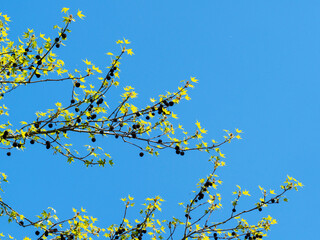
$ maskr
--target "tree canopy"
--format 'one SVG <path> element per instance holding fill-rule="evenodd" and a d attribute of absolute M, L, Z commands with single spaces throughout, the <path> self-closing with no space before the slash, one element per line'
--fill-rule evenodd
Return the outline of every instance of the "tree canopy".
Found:
<path fill-rule="evenodd" d="M 17 151 L 28 151 L 37 145 L 64 158 L 70 165 L 82 163 L 87 167 L 110 167 L 122 159 L 113 159 L 111 150 L 107 151 L 100 140 L 108 137 L 126 144 L 134 152 L 141 157 L 161 155 L 161 151 L 172 151 L 180 158 L 192 152 L 206 152 L 212 167 L 207 176 L 201 177 L 192 196 L 186 203 L 179 203 L 184 214 L 184 218 L 161 219 L 161 205 L 164 200 L 159 196 L 151 196 L 145 200 L 144 206 L 135 217 L 127 216 L 134 204 L 134 199 L 131 195 L 122 197 L 124 207 L 120 222 L 115 222 L 108 226 L 99 226 L 96 218 L 87 215 L 85 209 L 73 209 L 74 215 L 61 220 L 52 207 L 32 216 L 27 216 L 21 211 L 15 210 L 14 202 L 7 202 L 3 192 L 0 199 L 0 213 L 2 218 L 7 218 L 8 222 L 20 226 L 21 230 L 34 228 L 34 234 L 23 239 L 93 239 L 97 238 L 120 239 L 228 239 L 261 239 L 267 236 L 267 232 L 276 221 L 272 216 L 263 217 L 254 223 L 249 223 L 246 219 L 247 215 L 262 211 L 267 207 L 287 201 L 284 193 L 293 189 L 297 190 L 303 185 L 292 176 L 287 176 L 279 191 L 269 190 L 259 186 L 261 195 L 250 208 L 238 210 L 240 199 L 251 196 L 249 191 L 237 185 L 231 206 L 227 206 L 222 209 L 221 196 L 217 191 L 221 186 L 222 181 L 217 174 L 218 169 L 225 166 L 223 146 L 241 138 L 242 129 L 226 130 L 221 140 L 207 139 L 207 130 L 197 121 L 195 130 L 190 131 L 175 121 L 178 117 L 173 111 L 176 106 L 191 99 L 188 92 L 198 81 L 195 76 L 181 83 L 174 92 L 167 92 L 150 99 L 149 103 L 141 107 L 134 105 L 133 101 L 138 95 L 134 88 L 128 85 L 121 85 L 121 62 L 135 53 L 126 37 L 115 42 L 119 47 L 118 52 L 107 52 L 110 59 L 107 71 L 103 71 L 91 61 L 84 59 L 85 70 L 76 69 L 70 70 L 65 68 L 64 60 L 58 58 L 57 50 L 64 47 L 67 40 L 71 33 L 73 22 L 86 16 L 79 9 L 76 14 L 71 14 L 69 8 L 64 8 L 60 11 L 64 14 L 62 26 L 55 25 L 56 36 L 37 34 L 29 28 L 16 43 L 9 38 L 10 17 L 1 13 L 0 30 L 0 42 L 1 46 L 0 59 L 0 83 L 1 101 L 21 88 L 25 91 L 34 84 L 47 84 L 51 82 L 70 82 L 70 98 L 67 103 L 55 102 L 55 107 L 36 112 L 33 121 L 19 119 L 19 123 L 10 119 L 10 111 L 6 105 L 1 104 L 1 117 L 0 132 L 2 157 L 14 158 Z M 107 98 L 114 88 L 124 89 L 118 99 Z M 89 140 L 82 146 L 74 146 L 73 140 L 83 136 Z M 1 228 L 0 239 L 15 238 L 14 233 L 7 233 Z M 1 191 L 8 180 L 7 175 L 1 171 L 0 183 Z M 227 216 L 218 220 L 212 216 L 227 212 Z"/>

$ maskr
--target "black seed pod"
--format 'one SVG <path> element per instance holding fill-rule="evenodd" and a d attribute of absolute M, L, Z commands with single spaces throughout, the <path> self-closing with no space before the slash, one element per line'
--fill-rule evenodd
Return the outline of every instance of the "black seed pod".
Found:
<path fill-rule="evenodd" d="M 142 153 L 141 151 L 139 154 L 140 157 L 143 157 L 144 155 L 143 151 Z"/>
<path fill-rule="evenodd" d="M 101 97 L 97 102 L 98 105 L 103 103 L 103 99 Z"/>

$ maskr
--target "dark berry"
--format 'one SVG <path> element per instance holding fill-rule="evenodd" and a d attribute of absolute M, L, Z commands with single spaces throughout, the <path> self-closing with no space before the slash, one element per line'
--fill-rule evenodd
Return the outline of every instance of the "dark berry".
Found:
<path fill-rule="evenodd" d="M 274 203 L 275 201 L 275 199 L 271 199 L 271 202 Z"/>
<path fill-rule="evenodd" d="M 29 48 L 25 48 L 25 52 L 29 52 Z"/>
<path fill-rule="evenodd" d="M 160 139 L 157 141 L 160 145 L 162 142 L 162 140 Z"/>
<path fill-rule="evenodd" d="M 40 55 L 35 55 L 37 56 L 34 58 L 39 59 L 41 58 Z"/>
<path fill-rule="evenodd" d="M 51 123 L 47 125 L 49 126 L 47 127 L 52 128 L 53 126 L 53 124 Z"/>
<path fill-rule="evenodd" d="M 91 140 L 92 142 L 96 142 L 96 138 L 92 138 Z"/>
<path fill-rule="evenodd" d="M 103 103 L 103 99 L 101 97 L 97 102 L 98 105 Z"/>
<path fill-rule="evenodd" d="M 138 118 L 141 114 L 140 112 L 136 112 L 135 114 Z"/>
<path fill-rule="evenodd" d="M 175 150 L 179 150 L 181 148 L 179 146 L 175 146 Z"/>
<path fill-rule="evenodd" d="M 180 150 L 176 150 L 176 154 L 180 154 Z"/>
<path fill-rule="evenodd" d="M 55 37 L 55 42 L 58 42 L 59 40 L 58 36 L 56 39 Z"/>
<path fill-rule="evenodd" d="M 185 151 L 181 151 L 180 154 L 182 156 L 184 156 L 185 153 L 183 152 Z"/>
<path fill-rule="evenodd" d="M 132 132 L 131 134 L 133 138 L 136 138 L 137 137 L 135 132 Z"/>
<path fill-rule="evenodd" d="M 44 234 L 46 237 L 49 235 L 48 231 L 46 230 Z"/>
<path fill-rule="evenodd" d="M 216 233 L 215 232 L 213 236 L 216 237 L 217 237 L 218 234 Z"/>
<path fill-rule="evenodd" d="M 10 76 L 10 72 L 8 70 L 7 75 L 8 76 Z"/>
<path fill-rule="evenodd" d="M 12 145 L 13 147 L 17 147 L 18 146 L 17 142 L 14 142 Z"/>
<path fill-rule="evenodd" d="M 106 78 L 108 80 L 112 79 L 111 78 L 109 74 L 108 74 Z"/>
<path fill-rule="evenodd" d="M 95 119 L 97 116 L 98 115 L 94 114 L 91 116 L 91 119 Z"/>
<path fill-rule="evenodd" d="M 81 118 L 77 118 L 76 122 L 77 120 L 77 123 L 79 123 L 81 122 Z"/>
<path fill-rule="evenodd" d="M 75 100 L 73 98 L 71 101 L 71 104 L 74 104 L 75 102 Z"/>
<path fill-rule="evenodd" d="M 7 156 L 11 156 L 11 152 L 7 152 Z"/>
<path fill-rule="evenodd" d="M 60 48 L 60 44 L 58 43 L 54 46 L 56 46 L 56 48 Z"/>
<path fill-rule="evenodd" d="M 17 67 L 17 64 L 15 63 L 14 62 L 12 66 L 15 68 Z"/>
<path fill-rule="evenodd" d="M 21 221 L 18 223 L 22 226 L 25 224 L 23 223 L 25 222 Z"/>
<path fill-rule="evenodd" d="M 232 232 L 232 236 L 235 236 L 237 234 L 234 232 Z"/>
<path fill-rule="evenodd" d="M 79 108 L 75 108 L 75 111 L 78 112 L 79 112 Z"/>
<path fill-rule="evenodd" d="M 38 62 L 37 60 L 37 65 L 41 65 L 42 63 L 42 61 L 40 59 Z"/>
<path fill-rule="evenodd" d="M 236 209 L 234 208 L 233 207 L 232 212 L 236 212 Z"/>
<path fill-rule="evenodd" d="M 34 124 L 35 128 L 39 128 L 39 123 L 36 123 Z"/>
<path fill-rule="evenodd" d="M 40 233 L 41 232 L 37 231 L 36 230 L 35 235 L 39 235 Z"/>
<path fill-rule="evenodd" d="M 110 75 L 110 76 L 114 76 L 114 74 L 111 70 Z"/>
<path fill-rule="evenodd" d="M 262 210 L 261 206 L 258 210 L 261 211 L 262 211 Z"/>
<path fill-rule="evenodd" d="M 30 140 L 30 144 L 34 144 L 36 142 L 33 140 L 34 139 Z"/>
<path fill-rule="evenodd" d="M 62 33 L 61 35 L 62 39 L 65 39 L 67 37 L 66 33 Z"/>
<path fill-rule="evenodd" d="M 173 100 L 172 102 L 171 100 L 169 103 L 169 106 L 173 106 L 174 104 Z"/>
<path fill-rule="evenodd" d="M 102 130 L 99 131 L 100 134 L 104 134 L 104 131 Z"/>
<path fill-rule="evenodd" d="M 80 87 L 80 83 L 78 82 L 76 82 L 75 85 L 78 89 Z"/>
<path fill-rule="evenodd" d="M 123 127 L 123 123 L 120 123 L 119 126 L 122 127 Z"/>
<path fill-rule="evenodd" d="M 116 134 L 115 137 L 116 139 L 119 138 L 119 135 Z"/>
<path fill-rule="evenodd" d="M 150 116 L 146 116 L 146 120 L 149 120 L 150 118 Z"/>
<path fill-rule="evenodd" d="M 40 78 L 41 76 L 41 74 L 37 73 L 35 74 L 37 78 Z"/>
<path fill-rule="evenodd" d="M 113 131 L 114 129 L 113 125 L 112 127 L 111 125 L 109 128 L 109 131 Z"/>
<path fill-rule="evenodd" d="M 143 151 L 142 153 L 141 151 L 139 154 L 140 157 L 143 157 L 144 155 Z"/>
<path fill-rule="evenodd" d="M 23 145 L 19 143 L 18 146 L 18 148 L 21 148 L 22 146 Z"/>

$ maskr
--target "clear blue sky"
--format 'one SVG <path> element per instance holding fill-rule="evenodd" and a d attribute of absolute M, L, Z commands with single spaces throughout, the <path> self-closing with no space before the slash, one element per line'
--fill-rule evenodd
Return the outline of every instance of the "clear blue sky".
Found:
<path fill-rule="evenodd" d="M 10 38 L 16 41 L 28 27 L 54 38 L 55 32 L 51 26 L 61 23 L 61 7 L 69 7 L 71 12 L 81 9 L 86 16 L 85 20 L 73 24 L 65 46 L 56 51 L 70 69 L 85 67 L 81 60 L 87 58 L 103 69 L 109 62 L 106 52 L 120 50 L 114 41 L 126 36 L 131 41 L 135 55 L 126 57 L 122 61 L 120 80 L 122 87 L 128 85 L 134 86 L 139 95 L 136 105 L 141 106 L 150 98 L 167 91 L 175 91 L 181 80 L 194 76 L 199 79 L 199 83 L 190 93 L 192 100 L 178 105 L 175 110 L 180 116 L 179 121 L 191 132 L 197 119 L 208 131 L 208 138 L 222 139 L 224 129 L 240 129 L 244 130 L 243 140 L 226 145 L 222 149 L 227 157 L 227 166 L 218 172 L 224 183 L 218 191 L 223 195 L 224 210 L 229 214 L 231 195 L 237 184 L 250 191 L 253 200 L 260 198 L 258 185 L 277 190 L 288 174 L 294 176 L 305 185 L 301 191 L 288 193 L 289 203 L 270 207 L 259 214 L 263 216 L 271 215 L 277 219 L 279 224 L 273 227 L 268 239 L 312 239 L 319 226 L 319 186 L 317 182 L 319 167 L 319 96 L 320 62 L 319 1 L 211 1 L 125 1 L 121 0 L 87 1 L 80 0 L 76 1 L 13 1 L 1 0 L 1 12 L 12 17 Z M 42 147 L 29 147 L 22 153 L 15 151 L 12 157 L 7 158 L 4 151 L 1 155 L 1 170 L 9 176 L 10 183 L 5 186 L 5 201 L 28 217 L 34 216 L 49 206 L 55 208 L 61 219 L 72 215 L 72 207 L 79 208 L 83 206 L 89 214 L 99 218 L 98 225 L 103 227 L 119 222 L 123 213 L 123 206 L 120 198 L 129 194 L 135 197 L 137 205 L 131 211 L 133 217 L 139 211 L 140 205 L 146 197 L 160 195 L 166 200 L 161 218 L 185 215 L 177 203 L 184 202 L 191 197 L 198 179 L 211 173 L 206 153 L 190 153 L 182 158 L 169 151 L 163 151 L 159 158 L 139 157 L 137 149 L 114 141 L 98 139 L 104 149 L 112 155 L 116 163 L 114 167 L 88 169 L 78 163 L 70 165 L 60 156 L 54 156 Z M 3 101 L 10 109 L 11 116 L 16 122 L 33 119 L 35 111 L 50 108 L 58 101 L 70 102 L 70 95 L 64 84 L 49 84 L 17 90 Z M 33 237 L 33 232 L 26 229 L 22 233 L 15 224 L 7 225 L 4 218 L 0 218 L 0 232 L 9 232 L 18 239 L 28 234 Z M 117 100 L 115 93 L 108 101 Z M 89 143 L 80 138 L 79 144 Z"/>

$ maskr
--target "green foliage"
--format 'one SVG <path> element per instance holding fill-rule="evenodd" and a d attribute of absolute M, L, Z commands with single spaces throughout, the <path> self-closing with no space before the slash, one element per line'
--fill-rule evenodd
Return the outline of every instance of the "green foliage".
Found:
<path fill-rule="evenodd" d="M 97 135 L 112 136 L 139 149 L 139 154 L 142 158 L 146 154 L 158 156 L 162 150 L 171 149 L 181 156 L 191 151 L 205 151 L 209 153 L 213 171 L 205 178 L 200 179 L 193 197 L 187 204 L 181 203 L 184 208 L 185 219 L 159 220 L 158 216 L 163 199 L 158 196 L 147 199 L 137 218 L 132 220 L 127 218 L 128 209 L 134 206 L 133 197 L 123 198 L 124 206 L 124 214 L 120 223 L 103 228 L 96 225 L 97 219 L 85 214 L 85 209 L 78 210 L 74 209 L 74 216 L 64 220 L 59 220 L 54 209 L 50 208 L 37 216 L 37 220 L 31 220 L 16 211 L 0 197 L 0 216 L 6 216 L 9 222 L 14 222 L 23 228 L 27 227 L 35 229 L 36 239 L 91 239 L 95 237 L 114 239 L 140 239 L 145 238 L 160 239 L 177 237 L 181 239 L 193 238 L 200 239 L 261 239 L 276 221 L 270 216 L 263 218 L 255 224 L 250 224 L 243 218 L 248 212 L 260 211 L 264 208 L 287 200 L 283 195 L 288 191 L 303 186 L 300 182 L 289 176 L 277 194 L 272 190 L 268 191 L 260 187 L 262 196 L 252 208 L 239 212 L 237 206 L 242 196 L 250 196 L 249 191 L 243 190 L 239 185 L 234 193 L 236 197 L 232 203 L 231 216 L 219 222 L 212 221 L 211 217 L 214 213 L 222 210 L 221 196 L 216 190 L 222 182 L 216 173 L 217 168 L 225 165 L 220 147 L 234 139 L 240 139 L 241 130 L 235 129 L 234 133 L 227 130 L 223 140 L 219 142 L 213 140 L 206 142 L 203 137 L 207 132 L 197 120 L 196 129 L 191 135 L 181 125 L 175 126 L 170 120 L 179 118 L 173 111 L 174 106 L 185 100 L 190 100 L 188 92 L 198 80 L 192 77 L 174 92 L 168 92 L 150 100 L 150 104 L 140 109 L 130 102 L 138 96 L 132 86 L 125 86 L 118 105 L 111 111 L 105 98 L 111 88 L 120 86 L 120 62 L 125 55 L 133 55 L 129 40 L 123 39 L 116 42 L 120 47 L 119 54 L 107 53 L 111 59 L 108 72 L 104 73 L 89 60 L 84 60 L 87 69 L 82 72 L 76 69 L 72 72 L 64 68 L 64 62 L 55 55 L 55 49 L 62 47 L 71 31 L 70 24 L 75 21 L 68 8 L 62 8 L 64 27 L 54 26 L 57 31 L 56 37 L 52 39 L 41 34 L 37 37 L 31 28 L 26 31 L 17 45 L 8 38 L 10 17 L 0 14 L 0 42 L 1 46 L 0 59 L 0 98 L 22 86 L 48 82 L 73 81 L 71 104 L 64 106 L 58 101 L 55 108 L 42 112 L 37 112 L 33 122 L 21 121 L 21 126 L 15 126 L 8 121 L 0 125 L 1 148 L 6 150 L 8 156 L 26 148 L 26 143 L 38 144 L 64 157 L 69 164 L 79 160 L 86 166 L 98 166 L 113 165 L 114 161 L 109 153 L 105 152 L 102 147 L 85 145 L 86 154 L 80 154 L 83 149 L 77 150 L 73 145 L 71 136 L 86 135 L 95 143 Z M 0 114 L 6 120 L 9 115 L 8 108 L 3 104 L 0 108 Z M 96 78 L 99 84 L 95 86 L 86 82 L 90 78 Z M 7 176 L 0 172 L 0 184 L 7 181 Z M 77 16 L 81 19 L 85 17 L 79 9 Z M 232 221 L 233 227 L 224 227 Z M 57 78 L 47 78 L 54 73 Z M 4 239 L 5 235 L 1 232 L 0 239 Z"/>

